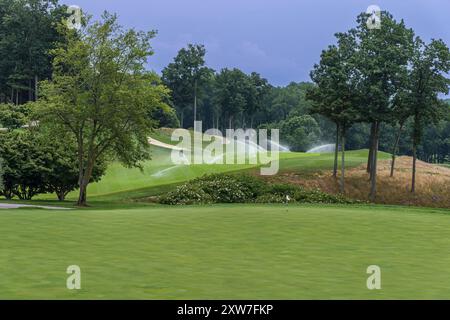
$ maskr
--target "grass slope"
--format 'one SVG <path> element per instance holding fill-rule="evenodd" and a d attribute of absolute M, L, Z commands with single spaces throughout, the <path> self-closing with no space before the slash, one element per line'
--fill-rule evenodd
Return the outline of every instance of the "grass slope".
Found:
<path fill-rule="evenodd" d="M 221 205 L 201 207 L 151 207 L 128 210 L 82 210 L 66 212 L 39 210 L 0 211 L 0 299 L 42 299 L 59 298 L 82 299 L 92 298 L 159 299 L 307 299 L 414 298 L 448 298 L 450 294 L 450 218 L 449 211 L 428 209 L 410 209 L 394 207 L 289 206 L 246 206 Z M 66 289 L 66 268 L 74 263 L 82 269 L 82 291 L 74 292 Z M 382 268 L 382 291 L 369 291 L 366 287 L 366 268 L 374 263 Z"/>
<path fill-rule="evenodd" d="M 136 168 L 132 169 L 126 168 L 118 163 L 114 163 L 110 165 L 106 174 L 100 182 L 90 184 L 88 188 L 88 196 L 92 201 L 100 196 L 103 198 L 109 194 L 108 200 L 126 198 L 133 194 L 143 197 L 147 189 L 182 182 L 210 173 L 216 173 L 246 170 L 254 170 L 255 165 L 215 165 L 208 164 L 184 166 L 174 166 L 170 160 L 170 151 L 156 147 L 153 147 L 153 159 L 145 163 L 143 171 Z M 281 153 L 280 153 L 280 171 L 310 172 L 320 170 L 332 170 L 334 158 L 332 154 Z M 367 161 L 367 150 L 347 152 L 346 166 L 349 168 L 359 165 Z M 77 192 L 70 193 L 67 199 L 72 200 L 76 198 Z M 43 195 L 38 199 L 53 199 L 54 195 Z M 380 153 L 380 159 L 389 157 L 384 153 Z"/>

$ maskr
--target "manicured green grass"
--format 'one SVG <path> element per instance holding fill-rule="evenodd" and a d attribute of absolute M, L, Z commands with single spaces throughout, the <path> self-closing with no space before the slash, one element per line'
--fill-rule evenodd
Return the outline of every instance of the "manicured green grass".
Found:
<path fill-rule="evenodd" d="M 330 170 L 333 168 L 334 160 L 334 153 L 314 154 L 305 154 L 300 158 L 293 152 L 290 157 L 283 158 L 280 165 L 281 171 L 308 172 L 322 170 Z M 347 168 L 354 167 L 367 162 L 368 150 L 357 150 L 355 151 L 347 151 L 345 161 Z M 390 155 L 383 152 L 379 152 L 378 159 L 388 159 Z M 341 160 L 341 153 L 339 153 L 339 164 Z"/>
<path fill-rule="evenodd" d="M 419 209 L 398 207 L 362 206 L 358 207 L 320 206 L 219 205 L 202 207 L 168 207 L 152 206 L 130 209 L 54 211 L 40 210 L 0 210 L 0 299 L 47 299 L 54 298 L 85 299 L 95 298 L 156 299 L 317 299 L 442 298 L 450 298 L 450 215 L 448 210 Z M 80 265 L 82 273 L 82 290 L 75 292 L 66 289 L 66 268 L 70 265 Z M 366 287 L 366 270 L 369 265 L 379 265 L 382 271 L 382 291 L 369 291 Z"/>

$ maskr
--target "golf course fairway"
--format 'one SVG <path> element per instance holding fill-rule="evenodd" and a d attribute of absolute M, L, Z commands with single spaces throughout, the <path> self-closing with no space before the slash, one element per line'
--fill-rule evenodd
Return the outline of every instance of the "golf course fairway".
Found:
<path fill-rule="evenodd" d="M 181 207 L 149 206 L 112 209 L 59 210 L 20 209 L 0 211 L 0 299 L 263 299 L 383 299 L 444 298 L 450 296 L 450 216 L 447 210 L 381 206 L 243 205 L 225 205 Z M 67 269 L 71 264 L 81 267 L 81 290 L 70 291 L 66 289 Z M 382 271 L 382 290 L 368 290 L 366 283 L 369 276 L 366 271 L 369 265 L 378 265 Z"/>

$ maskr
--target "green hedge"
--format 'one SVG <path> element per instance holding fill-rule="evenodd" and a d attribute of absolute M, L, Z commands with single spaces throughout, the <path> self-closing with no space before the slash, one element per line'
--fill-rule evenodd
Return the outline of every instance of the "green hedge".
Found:
<path fill-rule="evenodd" d="M 346 198 L 340 195 L 333 195 L 325 193 L 317 189 L 309 190 L 290 184 L 270 184 L 258 178 L 248 175 L 214 174 L 195 179 L 177 187 L 175 190 L 164 195 L 159 198 L 159 202 L 163 204 L 176 205 L 208 204 L 215 203 L 290 203 L 294 202 L 303 203 L 310 203 L 349 204 L 357 202 Z"/>

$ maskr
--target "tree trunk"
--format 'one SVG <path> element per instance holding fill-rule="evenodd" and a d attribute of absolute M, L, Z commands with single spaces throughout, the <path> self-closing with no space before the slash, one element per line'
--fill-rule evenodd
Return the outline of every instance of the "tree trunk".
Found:
<path fill-rule="evenodd" d="M 3 191 L 3 195 L 7 200 L 11 200 L 13 197 L 14 193 L 12 189 L 10 188 L 5 188 Z"/>
<path fill-rule="evenodd" d="M 403 127 L 403 122 L 400 126 L 400 127 L 397 134 L 396 140 L 395 140 L 392 152 L 392 157 L 391 168 L 390 177 L 393 177 L 394 175 L 395 165 L 396 155 L 400 138 Z"/>
<path fill-rule="evenodd" d="M 79 189 L 79 197 L 77 203 L 78 206 L 86 206 L 87 204 L 87 183 L 85 183 L 86 169 L 85 171 L 84 164 L 84 156 L 83 139 L 81 133 L 80 133 L 78 137 L 78 151 L 77 149 L 78 157 L 78 165 L 79 175 L 78 179 Z"/>
<path fill-rule="evenodd" d="M 94 165 L 94 157 L 95 156 L 91 155 L 88 158 L 86 168 L 82 171 L 84 171 L 84 173 L 81 179 L 79 197 L 77 204 L 79 206 L 87 206 L 87 187 L 91 179 Z"/>
<path fill-rule="evenodd" d="M 416 139 L 414 136 L 413 143 L 413 160 L 412 177 L 412 181 L 411 192 L 414 193 L 415 193 L 416 177 L 416 169 L 417 151 Z"/>
<path fill-rule="evenodd" d="M 373 154 L 374 135 L 375 128 L 375 124 L 373 123 L 372 122 L 370 135 L 369 142 L 369 152 L 367 166 L 367 173 L 370 173 L 371 171 L 371 166 L 373 159 L 372 160 Z"/>
<path fill-rule="evenodd" d="M 32 101 L 33 99 L 33 94 L 32 81 L 33 80 L 29 79 L 28 88 L 28 101 Z"/>
<path fill-rule="evenodd" d="M 35 75 L 35 95 L 34 93 L 35 101 L 39 100 L 38 99 L 38 82 L 39 80 L 38 75 Z"/>
<path fill-rule="evenodd" d="M 341 168 L 341 193 L 344 194 L 345 192 L 345 130 L 346 129 L 342 128 L 341 139 L 341 151 L 342 155 Z"/>
<path fill-rule="evenodd" d="M 83 206 L 81 207 L 87 206 L 87 185 L 84 181 L 80 184 L 79 197 L 77 202 L 77 206 Z"/>
<path fill-rule="evenodd" d="M 58 200 L 61 201 L 61 202 L 65 200 L 66 194 L 64 191 L 58 191 L 57 194 Z"/>
<path fill-rule="evenodd" d="M 234 117 L 229 117 L 229 129 L 232 129 L 232 118 Z"/>
<path fill-rule="evenodd" d="M 195 127 L 195 122 L 197 119 L 197 80 L 195 80 L 194 85 L 194 129 Z"/>
<path fill-rule="evenodd" d="M 181 128 L 184 128 L 184 109 L 181 110 L 180 119 L 181 117 L 180 122 Z"/>
<path fill-rule="evenodd" d="M 373 143 L 373 151 L 371 165 L 371 181 L 370 200 L 375 202 L 377 190 L 376 179 L 377 181 L 377 158 L 378 154 L 379 138 L 379 124 L 378 120 L 375 124 L 374 136 Z"/>
<path fill-rule="evenodd" d="M 335 153 L 334 162 L 333 177 L 337 179 L 338 163 L 339 143 L 339 132 L 340 128 L 339 123 L 336 123 L 336 136 Z"/>

